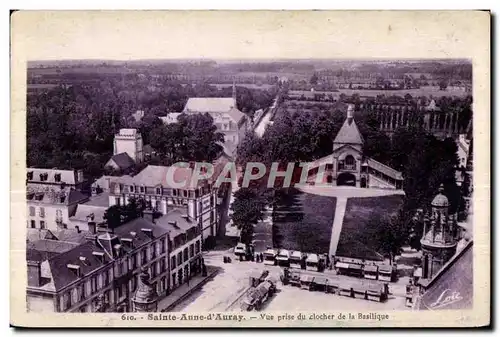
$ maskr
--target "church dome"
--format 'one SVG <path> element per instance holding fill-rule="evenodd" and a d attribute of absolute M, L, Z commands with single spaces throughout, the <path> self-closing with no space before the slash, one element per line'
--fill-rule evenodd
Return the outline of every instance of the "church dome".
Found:
<path fill-rule="evenodd" d="M 448 207 L 449 205 L 448 198 L 443 194 L 444 188 L 442 184 L 441 184 L 439 189 L 439 193 L 435 196 L 431 204 L 432 207 L 437 207 L 441 208 Z"/>

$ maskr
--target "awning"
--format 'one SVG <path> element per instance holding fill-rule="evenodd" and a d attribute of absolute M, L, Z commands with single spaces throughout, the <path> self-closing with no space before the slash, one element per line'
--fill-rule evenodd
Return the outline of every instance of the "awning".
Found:
<path fill-rule="evenodd" d="M 312 282 L 314 278 L 313 276 L 307 275 L 303 275 L 300 277 L 300 281 L 303 282 Z"/>
<path fill-rule="evenodd" d="M 367 272 L 371 272 L 376 273 L 378 269 L 379 268 L 375 265 L 365 265 L 364 267 L 364 271 Z"/>
<path fill-rule="evenodd" d="M 349 264 L 341 262 L 337 262 L 335 266 L 337 268 L 342 268 L 347 269 L 349 268 Z"/>
<path fill-rule="evenodd" d="M 317 284 L 326 284 L 328 281 L 328 279 L 324 277 L 314 277 L 314 278 L 313 282 Z"/>
<path fill-rule="evenodd" d="M 354 264 L 349 264 L 348 267 L 349 269 L 358 270 L 362 270 L 363 266 L 362 268 L 362 265 Z"/>
<path fill-rule="evenodd" d="M 392 266 L 386 265 L 383 265 L 379 266 L 379 273 L 390 274 L 391 274 L 393 270 Z"/>
<path fill-rule="evenodd" d="M 319 261 L 318 256 L 315 254 L 309 254 L 306 260 L 306 262 L 314 263 L 318 263 Z"/>

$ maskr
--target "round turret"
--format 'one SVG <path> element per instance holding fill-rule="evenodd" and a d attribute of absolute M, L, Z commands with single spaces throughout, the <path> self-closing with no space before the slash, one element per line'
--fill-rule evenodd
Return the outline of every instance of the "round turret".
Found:
<path fill-rule="evenodd" d="M 449 205 L 448 198 L 443 194 L 444 190 L 443 184 L 441 184 L 439 188 L 439 192 L 434 198 L 431 204 L 432 207 L 443 208 L 450 206 Z"/>

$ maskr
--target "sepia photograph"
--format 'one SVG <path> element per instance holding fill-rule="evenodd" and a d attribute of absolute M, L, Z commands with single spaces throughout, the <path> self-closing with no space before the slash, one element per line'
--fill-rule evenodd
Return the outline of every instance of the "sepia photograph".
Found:
<path fill-rule="evenodd" d="M 469 19 L 478 32 L 489 32 L 489 12 L 410 13 L 364 12 L 343 14 L 327 11 L 301 13 L 304 19 L 327 28 L 317 39 L 295 12 L 96 12 L 19 11 L 12 18 L 12 50 L 22 55 L 13 62 L 12 97 L 20 103 L 13 106 L 13 139 L 12 214 L 11 278 L 16 284 L 12 291 L 20 326 L 123 326 L 289 326 L 436 326 L 443 324 L 470 326 L 489 325 L 489 149 L 489 36 L 482 36 L 475 53 L 467 54 L 461 41 L 437 38 L 448 53 L 401 51 L 397 44 L 415 22 L 444 28 L 436 36 L 447 35 L 447 29 L 456 29 L 457 39 L 478 40 L 462 26 L 448 27 L 440 23 L 443 14 L 453 20 Z M 322 39 L 338 26 L 351 27 L 371 16 L 389 35 L 377 50 L 369 38 L 351 54 L 349 36 L 362 36 L 347 31 L 338 52 L 326 55 L 324 46 L 336 44 Z M 302 27 L 304 36 L 288 46 L 289 35 Z M 74 315 L 44 322 L 43 318 L 57 313 Z M 263 32 L 275 19 L 282 27 Z M 308 40 L 307 52 L 299 52 L 301 40 Z M 418 35 L 420 46 L 433 44 Z M 98 317 L 92 323 L 84 322 L 86 317 Z M 150 36 L 153 31 L 172 34 Z M 304 26 L 290 28 L 294 21 Z"/>

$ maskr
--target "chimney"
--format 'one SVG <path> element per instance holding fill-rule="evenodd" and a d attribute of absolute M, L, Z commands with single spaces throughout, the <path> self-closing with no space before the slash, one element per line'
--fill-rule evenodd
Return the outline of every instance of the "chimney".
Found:
<path fill-rule="evenodd" d="M 94 234 L 96 234 L 96 223 L 93 221 L 88 221 L 88 229 L 89 233 Z M 79 229 L 76 230 L 79 232 Z M 79 226 L 74 226 L 77 227 Z"/>
<path fill-rule="evenodd" d="M 81 170 L 77 170 L 76 175 L 76 180 L 77 180 L 76 182 L 78 183 L 83 182 L 84 179 L 83 174 L 83 170 L 79 169 Z"/>
<path fill-rule="evenodd" d="M 141 231 L 150 238 L 154 237 L 153 236 L 152 229 L 146 228 L 141 228 Z"/>
<path fill-rule="evenodd" d="M 154 210 L 150 209 L 147 209 L 143 211 L 143 218 L 150 222 L 155 223 L 155 214 Z"/>
<path fill-rule="evenodd" d="M 168 221 L 168 224 L 172 226 L 177 229 L 179 229 L 179 226 L 178 226 L 176 221 Z"/>
<path fill-rule="evenodd" d="M 122 255 L 123 250 L 122 249 L 122 245 L 120 244 L 116 244 L 113 246 L 115 253 L 115 254 L 117 257 L 121 257 Z"/>
<path fill-rule="evenodd" d="M 34 287 L 38 287 L 41 286 L 41 262 L 37 261 L 27 261 L 27 270 L 28 282 L 28 286 Z"/>

